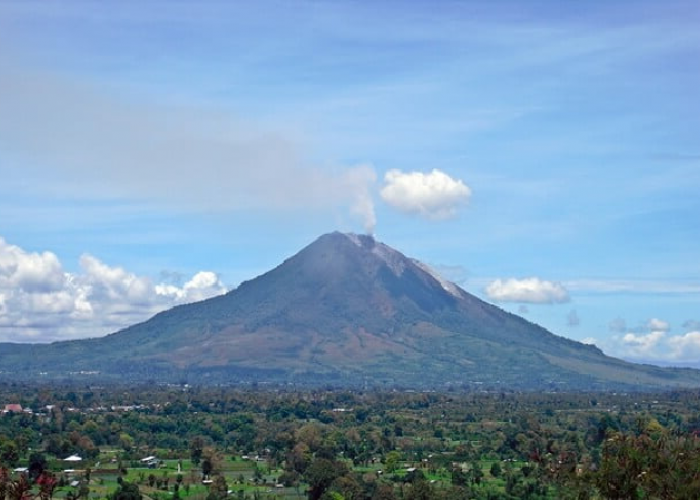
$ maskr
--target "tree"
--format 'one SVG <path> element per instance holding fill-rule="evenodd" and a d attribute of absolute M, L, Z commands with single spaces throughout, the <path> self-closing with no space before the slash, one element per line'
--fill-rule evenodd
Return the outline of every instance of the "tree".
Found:
<path fill-rule="evenodd" d="M 278 482 L 282 484 L 286 487 L 290 487 L 295 485 L 298 481 L 299 475 L 296 471 L 285 471 L 278 477 Z"/>
<path fill-rule="evenodd" d="M 457 486 L 466 486 L 468 481 L 468 477 L 466 473 L 462 469 L 460 466 L 454 466 L 451 472 L 451 481 L 452 485 Z"/>
<path fill-rule="evenodd" d="M 386 455 L 385 462 L 386 471 L 390 473 L 394 472 L 397 469 L 399 461 L 401 457 L 397 451 L 393 450 Z"/>
<path fill-rule="evenodd" d="M 5 500 L 9 483 L 9 473 L 7 467 L 0 466 L 0 500 Z"/>
<path fill-rule="evenodd" d="M 7 488 L 7 498 L 10 500 L 28 500 L 31 496 L 31 486 L 29 483 L 25 474 L 21 474 L 18 479 L 9 482 Z"/>
<path fill-rule="evenodd" d="M 607 498 L 659 498 L 692 499 L 700 498 L 700 439 L 696 437 L 673 437 L 662 435 L 655 439 L 643 434 L 639 436 L 616 434 L 606 440 L 603 451 L 603 459 L 601 465 L 594 478 L 600 492 Z"/>
<path fill-rule="evenodd" d="M 212 472 L 213 468 L 213 465 L 211 459 L 207 457 L 202 460 L 201 464 L 202 474 L 204 478 L 208 477 Z"/>
<path fill-rule="evenodd" d="M 470 472 L 471 478 L 473 484 L 480 484 L 484 474 L 480 464 L 478 461 L 473 461 Z"/>
<path fill-rule="evenodd" d="M 406 500 L 432 500 L 435 496 L 432 486 L 425 478 L 423 475 L 417 476 L 408 489 L 405 496 Z"/>
<path fill-rule="evenodd" d="M 128 453 L 133 449 L 134 441 L 133 437 L 123 431 L 119 436 L 119 443 L 123 450 Z"/>
<path fill-rule="evenodd" d="M 47 462 L 46 458 L 43 453 L 37 452 L 33 452 L 29 455 L 28 464 L 28 471 L 30 479 L 33 480 L 39 477 L 46 468 L 47 466 Z"/>
<path fill-rule="evenodd" d="M 329 489 L 329 491 L 337 493 L 345 500 L 364 500 L 366 497 L 362 487 L 358 481 L 353 476 L 346 474 L 334 480 Z"/>
<path fill-rule="evenodd" d="M 0 461 L 10 466 L 15 466 L 19 459 L 19 451 L 15 441 L 9 439 L 4 442 L 0 448 Z"/>
<path fill-rule="evenodd" d="M 305 472 L 304 476 L 309 485 L 308 500 L 319 500 L 323 494 L 335 479 L 344 475 L 347 473 L 347 467 L 341 462 L 334 461 L 324 458 L 316 458 L 311 463 Z"/>
<path fill-rule="evenodd" d="M 38 477 L 36 481 L 40 488 L 40 492 L 39 495 L 41 500 L 49 500 L 52 498 L 53 492 L 58 482 L 55 475 L 45 470 L 44 469 Z"/>
<path fill-rule="evenodd" d="M 111 500 L 142 500 L 142 496 L 137 485 L 126 481 L 121 481 L 119 486 L 112 496 L 111 495 Z"/>
<path fill-rule="evenodd" d="M 496 478 L 500 477 L 502 473 L 502 469 L 499 462 L 497 461 L 491 465 L 490 470 L 490 474 L 495 478 Z"/>
<path fill-rule="evenodd" d="M 193 464 L 197 465 L 201 460 L 204 448 L 204 442 L 201 436 L 195 436 L 190 442 L 190 457 Z"/>
<path fill-rule="evenodd" d="M 258 466 L 256 462 L 254 465 L 254 473 L 253 471 L 254 482 L 257 484 L 263 480 L 263 475 L 262 470 Z"/>
<path fill-rule="evenodd" d="M 79 499 L 82 498 L 87 500 L 89 497 L 90 490 L 88 484 L 85 482 L 81 482 L 78 492 L 77 498 Z"/>
<path fill-rule="evenodd" d="M 396 498 L 394 493 L 394 489 L 392 485 L 388 483 L 378 482 L 376 487 L 372 496 L 372 500 L 393 500 Z"/>
<path fill-rule="evenodd" d="M 220 500 L 226 498 L 228 491 L 228 486 L 223 476 L 219 474 L 215 475 L 212 483 L 210 487 L 210 491 L 208 497 L 207 495 L 207 500 Z"/>

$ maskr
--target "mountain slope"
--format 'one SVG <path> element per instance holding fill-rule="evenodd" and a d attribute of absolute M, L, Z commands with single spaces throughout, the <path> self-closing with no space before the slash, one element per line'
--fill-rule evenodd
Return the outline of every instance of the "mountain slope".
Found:
<path fill-rule="evenodd" d="M 493 386 L 526 389 L 578 389 L 700 386 L 700 371 L 635 365 L 605 356 L 598 348 L 559 337 L 524 319 L 504 311 L 435 276 L 428 267 L 367 236 L 333 233 L 324 235 L 274 269 L 224 295 L 162 312 L 149 320 L 103 338 L 30 346 L 0 345 L 0 363 L 15 373 L 46 372 L 56 376 L 67 371 L 98 371 L 104 375 L 121 374 L 136 380 L 148 379 L 232 382 L 243 380 L 291 381 L 356 385 L 362 383 L 413 386 L 440 386 L 447 383 L 470 386 Z"/>

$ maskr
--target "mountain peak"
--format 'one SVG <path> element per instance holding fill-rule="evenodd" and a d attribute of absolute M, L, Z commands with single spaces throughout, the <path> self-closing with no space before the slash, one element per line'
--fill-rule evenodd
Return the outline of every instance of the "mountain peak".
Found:
<path fill-rule="evenodd" d="M 371 235 L 363 234 L 334 232 L 324 236 L 341 239 L 350 242 L 363 252 L 373 255 L 386 265 L 397 277 L 401 276 L 405 270 L 407 265 L 413 261 L 405 256 L 405 255 L 385 244 L 378 241 Z"/>
<path fill-rule="evenodd" d="M 408 265 L 413 264 L 436 280 L 444 290 L 456 297 L 462 297 L 462 290 L 454 283 L 446 279 L 432 267 L 416 259 L 409 258 L 393 248 L 381 242 L 379 242 L 371 235 L 348 233 L 330 233 L 344 236 L 357 246 L 370 251 L 384 262 L 392 271 L 397 276 L 401 276 Z"/>
<path fill-rule="evenodd" d="M 349 239 L 358 246 L 363 247 L 367 246 L 371 246 L 374 244 L 375 240 L 373 235 L 361 234 L 350 232 L 346 233 L 336 232 L 330 234 L 336 234 L 344 236 Z"/>
<path fill-rule="evenodd" d="M 445 383 L 477 388 L 498 386 L 513 389 L 578 389 L 700 386 L 700 372 L 640 366 L 609 358 L 596 348 L 554 335 L 541 327 L 483 301 L 441 277 L 430 266 L 409 257 L 368 235 L 334 232 L 323 235 L 272 270 L 221 296 L 164 311 L 147 321 L 102 338 L 56 343 L 44 346 L 17 346 L 0 350 L 0 360 L 4 373 L 25 377 L 44 371 L 57 379 L 72 371 L 98 372 L 120 378 L 130 369 L 130 380 L 180 379 L 187 375 L 193 382 L 228 383 L 244 380 L 262 380 L 282 382 L 358 384 L 444 387 Z"/>

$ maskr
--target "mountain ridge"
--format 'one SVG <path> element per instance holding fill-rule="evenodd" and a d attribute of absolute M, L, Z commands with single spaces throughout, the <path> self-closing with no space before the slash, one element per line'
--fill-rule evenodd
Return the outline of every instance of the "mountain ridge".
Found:
<path fill-rule="evenodd" d="M 0 363 L 14 374 L 49 373 L 55 377 L 74 371 L 98 372 L 105 377 L 123 375 L 135 380 L 186 380 L 225 383 L 256 381 L 307 383 L 331 382 L 349 386 L 369 384 L 414 387 L 442 387 L 452 385 L 475 388 L 485 385 L 522 390 L 566 390 L 700 387 L 700 371 L 637 365 L 603 355 L 601 349 L 553 334 L 542 327 L 480 299 L 440 277 L 426 265 L 366 235 L 336 232 L 325 234 L 271 270 L 222 295 L 199 302 L 178 306 L 104 337 L 29 347 L 0 345 Z"/>

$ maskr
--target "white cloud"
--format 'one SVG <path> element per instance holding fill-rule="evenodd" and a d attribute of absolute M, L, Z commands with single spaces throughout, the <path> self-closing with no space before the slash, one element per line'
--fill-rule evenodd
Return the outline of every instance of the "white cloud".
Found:
<path fill-rule="evenodd" d="M 148 277 L 138 276 L 122 268 L 109 266 L 93 256 L 85 254 L 80 259 L 80 273 L 65 273 L 57 256 L 49 252 L 33 253 L 7 243 L 0 237 L 0 341 L 39 342 L 103 335 L 146 319 L 156 313 L 174 305 L 200 300 L 223 293 L 227 290 L 214 272 L 204 271 L 197 273 L 181 287 L 164 284 L 154 284 Z"/>
<path fill-rule="evenodd" d="M 656 318 L 652 318 L 648 321 L 646 326 L 648 330 L 653 331 L 662 331 L 666 332 L 670 330 L 670 326 L 668 322 Z"/>
<path fill-rule="evenodd" d="M 623 336 L 622 339 L 623 344 L 628 348 L 628 355 L 635 357 L 642 357 L 651 355 L 660 342 L 665 336 L 665 332 L 661 331 L 653 331 L 649 333 L 638 335 L 633 333 L 628 333 Z"/>
<path fill-rule="evenodd" d="M 513 278 L 505 280 L 497 279 L 488 285 L 485 290 L 489 299 L 500 302 L 550 303 L 561 303 L 569 301 L 569 295 L 567 291 L 560 283 L 545 280 L 535 277 L 521 279 L 515 279 Z"/>
<path fill-rule="evenodd" d="M 4 239 L 0 237 L 0 289 L 9 288 L 17 289 L 28 292 L 48 292 L 61 289 L 64 284 L 65 277 L 58 258 L 52 252 L 34 253 L 28 254 L 18 247 L 7 243 Z"/>
<path fill-rule="evenodd" d="M 181 303 L 192 302 L 202 300 L 225 292 L 225 288 L 215 273 L 207 271 L 200 271 L 180 288 L 176 286 L 161 284 L 156 286 L 155 290 L 158 295 L 170 297 Z"/>
<path fill-rule="evenodd" d="M 385 174 L 385 185 L 380 192 L 382 199 L 391 206 L 403 212 L 416 215 L 435 220 L 446 219 L 455 216 L 459 207 L 468 201 L 471 195 L 471 189 L 461 181 L 453 178 L 439 170 L 433 169 L 430 173 L 414 172 L 405 173 L 396 169 L 392 169 Z"/>
<path fill-rule="evenodd" d="M 683 335 L 670 337 L 668 343 L 671 349 L 671 354 L 675 361 L 690 361 L 697 362 L 700 357 L 700 331 L 692 331 Z"/>
<path fill-rule="evenodd" d="M 700 331 L 691 331 L 683 335 L 668 336 L 670 326 L 668 322 L 653 318 L 638 328 L 621 336 L 614 336 L 604 343 L 604 350 L 611 355 L 627 359 L 653 363 L 658 362 L 662 364 L 689 363 L 696 363 L 700 356 Z"/>

